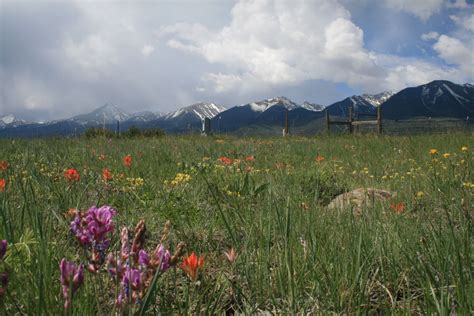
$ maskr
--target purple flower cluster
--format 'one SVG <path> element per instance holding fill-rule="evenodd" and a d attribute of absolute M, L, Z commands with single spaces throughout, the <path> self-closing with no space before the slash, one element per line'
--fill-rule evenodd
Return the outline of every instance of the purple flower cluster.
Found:
<path fill-rule="evenodd" d="M 75 263 L 69 262 L 63 258 L 60 263 L 60 271 L 61 273 L 60 280 L 62 287 L 62 291 L 65 302 L 64 305 L 65 310 L 69 309 L 72 302 L 72 298 L 74 294 L 83 283 L 84 281 L 84 268 L 81 263 L 78 267 Z"/>
<path fill-rule="evenodd" d="M 96 272 L 105 259 L 106 252 L 110 244 L 110 241 L 106 235 L 114 229 L 113 218 L 116 214 L 116 210 L 109 206 L 106 205 L 99 208 L 94 206 L 90 208 L 84 213 L 78 212 L 70 225 L 71 232 L 75 235 L 77 239 L 82 246 L 86 247 L 92 251 L 91 263 L 87 268 L 92 272 Z"/>
<path fill-rule="evenodd" d="M 128 230 L 124 227 L 121 232 L 121 255 L 110 253 L 107 258 L 108 270 L 111 275 L 116 281 L 120 281 L 120 286 L 119 295 L 116 301 L 117 305 L 121 306 L 125 303 L 132 302 L 139 302 L 144 292 L 157 269 L 163 272 L 170 268 L 171 253 L 164 246 L 160 244 L 150 256 L 143 248 L 138 251 L 138 259 L 130 255 L 130 251 L 128 234 Z"/>
<path fill-rule="evenodd" d="M 0 273 L 0 299 L 2 299 L 5 294 L 9 279 L 8 273 L 5 271 Z M 4 257 L 6 253 L 8 244 L 6 240 L 1 240 L 0 243 L 0 262 Z"/>
<path fill-rule="evenodd" d="M 81 213 L 77 214 L 73 222 L 71 222 L 70 228 L 80 243 L 85 246 L 96 244 L 107 244 L 110 242 L 106 238 L 107 233 L 112 231 L 114 229 L 113 222 L 113 218 L 116 214 L 116 210 L 109 206 L 106 205 L 99 208 L 94 206 L 88 209 L 85 214 Z"/>

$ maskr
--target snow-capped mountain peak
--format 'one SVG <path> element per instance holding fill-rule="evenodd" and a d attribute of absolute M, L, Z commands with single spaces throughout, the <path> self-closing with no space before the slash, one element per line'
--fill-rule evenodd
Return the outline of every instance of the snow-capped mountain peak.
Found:
<path fill-rule="evenodd" d="M 292 110 L 301 106 L 294 102 L 283 96 L 279 96 L 281 97 L 276 97 L 248 104 L 253 111 L 256 112 L 263 112 L 276 105 L 283 106 L 289 110 Z M 246 106 L 247 104 L 246 104 L 242 106 Z"/>
<path fill-rule="evenodd" d="M 89 113 L 76 116 L 70 119 L 71 120 L 77 122 L 81 124 L 95 124 L 97 125 L 114 123 L 118 121 L 126 121 L 131 116 L 115 105 L 111 104 L 106 104 L 100 107 L 93 111 Z"/>
<path fill-rule="evenodd" d="M 211 103 L 206 103 L 200 102 L 202 103 L 197 103 L 177 110 L 169 113 L 163 116 L 163 119 L 167 120 L 171 119 L 175 119 L 179 117 L 187 114 L 192 115 L 198 116 L 201 121 L 205 118 L 211 118 L 215 116 L 226 109 L 222 106 Z"/>
<path fill-rule="evenodd" d="M 360 96 L 363 99 L 367 102 L 374 106 L 379 106 L 387 100 L 392 96 L 395 94 L 391 91 L 386 91 L 381 93 L 370 95 L 372 94 L 364 94 Z"/>
<path fill-rule="evenodd" d="M 26 124 L 26 121 L 17 119 L 14 115 L 10 114 L 6 115 L 0 116 L 0 128 L 10 127 L 14 127 Z"/>
<path fill-rule="evenodd" d="M 16 117 L 10 114 L 9 115 L 5 115 L 0 117 L 0 124 L 2 123 L 6 125 L 13 123 L 16 119 L 14 118 Z"/>

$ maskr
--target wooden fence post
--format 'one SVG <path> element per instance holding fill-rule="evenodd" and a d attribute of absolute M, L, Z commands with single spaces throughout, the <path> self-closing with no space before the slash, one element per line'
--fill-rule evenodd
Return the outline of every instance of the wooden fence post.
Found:
<path fill-rule="evenodd" d="M 377 119 L 378 133 L 381 134 L 382 134 L 382 107 L 380 104 L 377 108 Z"/>
<path fill-rule="evenodd" d="M 208 117 L 204 118 L 202 131 L 202 135 L 206 136 L 210 135 L 211 131 L 211 121 Z"/>
<path fill-rule="evenodd" d="M 119 136 L 120 136 L 120 121 L 117 120 L 116 129 L 116 135 Z"/>
<path fill-rule="evenodd" d="M 328 110 L 326 108 L 326 120 L 327 132 L 329 135 L 330 129 L 330 123 Z"/>
<path fill-rule="evenodd" d="M 353 107 L 351 107 L 353 106 L 349 107 L 349 131 L 351 135 L 353 132 Z"/>
<path fill-rule="evenodd" d="M 287 136 L 289 133 L 289 127 L 288 114 L 288 110 L 286 110 L 285 113 L 285 118 L 284 125 L 283 136 Z"/>

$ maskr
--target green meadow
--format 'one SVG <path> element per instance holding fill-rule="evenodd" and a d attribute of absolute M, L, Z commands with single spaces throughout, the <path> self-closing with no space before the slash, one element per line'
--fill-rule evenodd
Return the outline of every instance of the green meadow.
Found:
<path fill-rule="evenodd" d="M 304 315 L 321 314 L 471 314 L 474 310 L 473 258 L 474 208 L 474 138 L 468 133 L 453 134 L 408 136 L 341 135 L 310 137 L 241 138 L 226 136 L 167 136 L 156 138 L 119 139 L 66 139 L 0 140 L 0 177 L 5 182 L 0 194 L 0 238 L 8 241 L 7 251 L 0 263 L 1 283 L 0 315 L 187 314 L 191 315 L 226 314 Z M 133 291 L 130 285 L 122 303 L 117 305 L 117 298 L 124 285 L 121 279 L 112 276 L 106 255 L 120 252 L 123 246 L 122 227 L 128 227 L 130 244 L 134 238 L 135 226 L 142 220 L 147 225 L 140 248 L 151 254 L 160 243 L 174 255 L 180 242 L 185 244 L 166 271 L 152 270 Z M 96 269 L 92 272 L 86 268 L 92 260 L 90 247 L 82 245 L 71 231 L 71 222 L 91 207 L 108 205 L 116 210 L 103 259 L 95 261 Z M 377 188 L 396 193 L 391 199 L 366 204 L 361 210 L 351 206 L 340 209 L 328 209 L 327 205 L 337 196 L 357 188 Z M 60 279 L 62 258 L 77 265 L 84 264 L 83 281 L 64 289 Z M 185 271 L 183 261 L 194 252 L 202 261 L 193 276 Z M 130 255 L 128 265 L 142 272 L 144 268 Z M 65 309 L 64 290 L 71 297 L 71 304 Z M 74 169 L 78 175 L 71 176 L 69 169 Z M 237 256 L 228 256 L 232 247 Z M 128 154 L 132 161 L 123 162 Z"/>

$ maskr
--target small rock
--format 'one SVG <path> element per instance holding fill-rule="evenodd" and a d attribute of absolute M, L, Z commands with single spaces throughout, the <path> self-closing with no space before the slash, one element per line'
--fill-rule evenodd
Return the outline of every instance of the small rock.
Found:
<path fill-rule="evenodd" d="M 396 196 L 398 194 L 387 190 L 372 188 L 358 188 L 348 192 L 344 193 L 336 197 L 331 201 L 327 207 L 329 209 L 342 209 L 352 207 L 355 211 L 360 213 L 364 207 L 372 207 L 376 201 L 382 202 L 390 199 Z"/>

